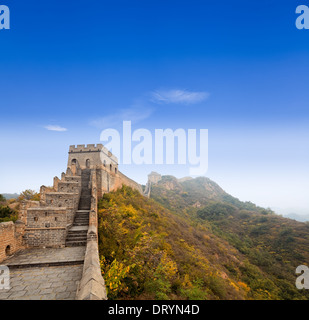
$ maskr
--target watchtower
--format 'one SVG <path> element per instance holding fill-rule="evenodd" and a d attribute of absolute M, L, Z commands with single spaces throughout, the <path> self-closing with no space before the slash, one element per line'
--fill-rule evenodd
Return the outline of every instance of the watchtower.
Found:
<path fill-rule="evenodd" d="M 152 171 L 148 176 L 148 180 L 150 183 L 154 183 L 155 184 L 159 182 L 162 178 L 162 177 L 159 173 Z"/>
<path fill-rule="evenodd" d="M 85 169 L 103 169 L 113 173 L 117 174 L 118 170 L 118 159 L 106 148 L 101 144 L 90 144 L 86 145 L 72 145 L 69 147 L 68 168 L 70 168 L 74 175 L 78 169 L 84 170 Z"/>

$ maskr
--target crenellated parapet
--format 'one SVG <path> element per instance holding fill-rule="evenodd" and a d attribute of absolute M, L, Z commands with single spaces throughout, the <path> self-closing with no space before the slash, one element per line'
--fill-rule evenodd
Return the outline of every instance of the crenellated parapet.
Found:
<path fill-rule="evenodd" d="M 118 161 L 117 157 L 110 152 L 107 148 L 102 145 L 104 144 L 89 144 L 87 145 L 80 145 L 74 146 L 76 145 L 71 145 L 69 148 L 69 154 L 72 153 L 78 154 L 81 153 L 93 153 L 97 152 L 101 153 L 105 155 L 114 162 L 117 163 L 118 163 Z"/>
<path fill-rule="evenodd" d="M 52 187 L 41 186 L 40 191 L 40 201 L 24 201 L 21 207 L 19 219 L 25 223 L 25 231 L 24 238 L 26 247 L 64 247 L 68 229 L 73 223 L 76 210 L 77 210 L 81 192 L 81 176 L 75 176 L 62 173 L 60 179 L 57 177 L 54 178 Z"/>
<path fill-rule="evenodd" d="M 90 144 L 86 145 L 80 145 L 74 146 L 76 145 L 70 145 L 69 149 L 69 153 L 87 152 L 99 152 L 103 149 L 104 149 L 108 150 L 102 145 L 104 144 Z"/>
<path fill-rule="evenodd" d="M 105 170 L 113 174 L 117 174 L 118 170 L 118 161 L 117 157 L 112 154 L 108 149 L 101 144 L 89 144 L 87 145 L 71 145 L 69 149 L 68 166 L 68 170 L 74 175 L 80 175 L 80 170 L 87 169 L 100 169 Z"/>
<path fill-rule="evenodd" d="M 79 206 L 83 187 L 82 182 L 82 176 L 83 172 L 87 171 L 91 172 L 91 208 L 89 216 L 90 227 L 92 231 L 89 235 L 90 239 L 98 236 L 92 232 L 97 228 L 97 204 L 98 200 L 106 192 L 115 191 L 123 185 L 128 185 L 142 193 L 141 186 L 118 171 L 118 159 L 113 155 L 101 144 L 90 144 L 84 145 L 70 146 L 67 170 L 61 174 L 61 178 L 53 177 L 53 186 L 41 186 L 40 191 L 40 201 L 22 201 L 19 213 L 19 223 L 17 227 L 12 228 L 10 223 L 5 230 L 11 230 L 2 233 L 13 234 L 13 229 L 23 230 L 23 237 L 17 239 L 23 239 L 23 245 L 26 247 L 64 247 L 66 244 L 66 236 L 69 230 L 73 225 L 77 210 L 80 210 Z M 12 244 L 11 248 L 18 248 L 20 247 Z M 15 233 L 20 235 L 20 232 Z"/>

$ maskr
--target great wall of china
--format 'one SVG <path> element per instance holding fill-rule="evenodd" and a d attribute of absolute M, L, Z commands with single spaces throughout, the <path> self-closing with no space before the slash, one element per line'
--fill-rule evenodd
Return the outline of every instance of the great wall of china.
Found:
<path fill-rule="evenodd" d="M 123 185 L 127 185 L 143 193 L 142 186 L 122 174 L 118 169 L 118 160 L 102 144 L 92 145 L 84 145 L 70 146 L 66 173 L 61 173 L 61 179 L 55 176 L 52 187 L 42 186 L 40 190 L 40 201 L 23 201 L 21 207 L 17 222 L 0 222 L 0 265 L 8 267 L 10 275 L 10 289 L 0 290 L 0 300 L 29 299 L 107 300 L 106 290 L 100 267 L 98 247 L 98 228 L 97 205 L 98 200 L 106 192 L 114 191 Z M 158 176 L 154 176 L 153 181 L 149 180 L 146 187 L 146 196 L 149 196 L 151 183 L 157 181 Z"/>

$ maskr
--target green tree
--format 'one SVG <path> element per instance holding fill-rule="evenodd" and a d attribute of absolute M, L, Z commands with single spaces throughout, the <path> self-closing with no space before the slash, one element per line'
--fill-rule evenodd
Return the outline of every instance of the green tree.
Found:
<path fill-rule="evenodd" d="M 202 219 L 208 219 L 212 220 L 219 219 L 223 218 L 229 215 L 233 215 L 237 209 L 233 206 L 228 204 L 217 202 L 209 204 L 202 209 L 197 211 L 197 215 Z"/>
<path fill-rule="evenodd" d="M 0 205 L 4 203 L 5 201 L 6 203 L 6 198 L 1 194 L 0 195 Z"/>
<path fill-rule="evenodd" d="M 28 189 L 24 191 L 20 194 L 20 195 L 18 199 L 19 201 L 26 200 L 39 201 L 40 199 L 40 194 L 36 192 L 33 190 Z"/>
<path fill-rule="evenodd" d="M 0 206 L 0 223 L 3 222 L 12 221 L 16 221 L 18 217 L 16 212 L 7 206 Z"/>

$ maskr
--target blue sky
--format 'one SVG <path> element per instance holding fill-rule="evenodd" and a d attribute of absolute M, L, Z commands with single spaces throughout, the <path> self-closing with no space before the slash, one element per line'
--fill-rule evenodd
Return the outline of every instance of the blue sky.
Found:
<path fill-rule="evenodd" d="M 51 185 L 53 177 L 65 171 L 69 144 L 99 143 L 100 133 L 107 125 L 120 130 L 123 120 L 133 120 L 133 129 L 145 128 L 151 131 L 157 128 L 209 129 L 209 169 L 206 175 L 221 185 L 226 191 L 242 200 L 252 201 L 262 206 L 280 208 L 301 213 L 309 213 L 309 171 L 308 167 L 309 109 L 308 75 L 309 71 L 309 30 L 297 30 L 295 8 L 307 1 L 193 1 L 73 1 L 18 1 L 5 0 L 2 4 L 8 5 L 11 11 L 11 30 L 0 30 L 0 101 L 1 121 L 0 192 L 19 192 L 27 188 L 39 189 L 40 185 Z M 147 174 L 152 170 L 181 177 L 188 175 L 188 166 L 145 166 L 128 165 L 119 167 L 125 174 L 141 183 L 145 183 Z"/>

